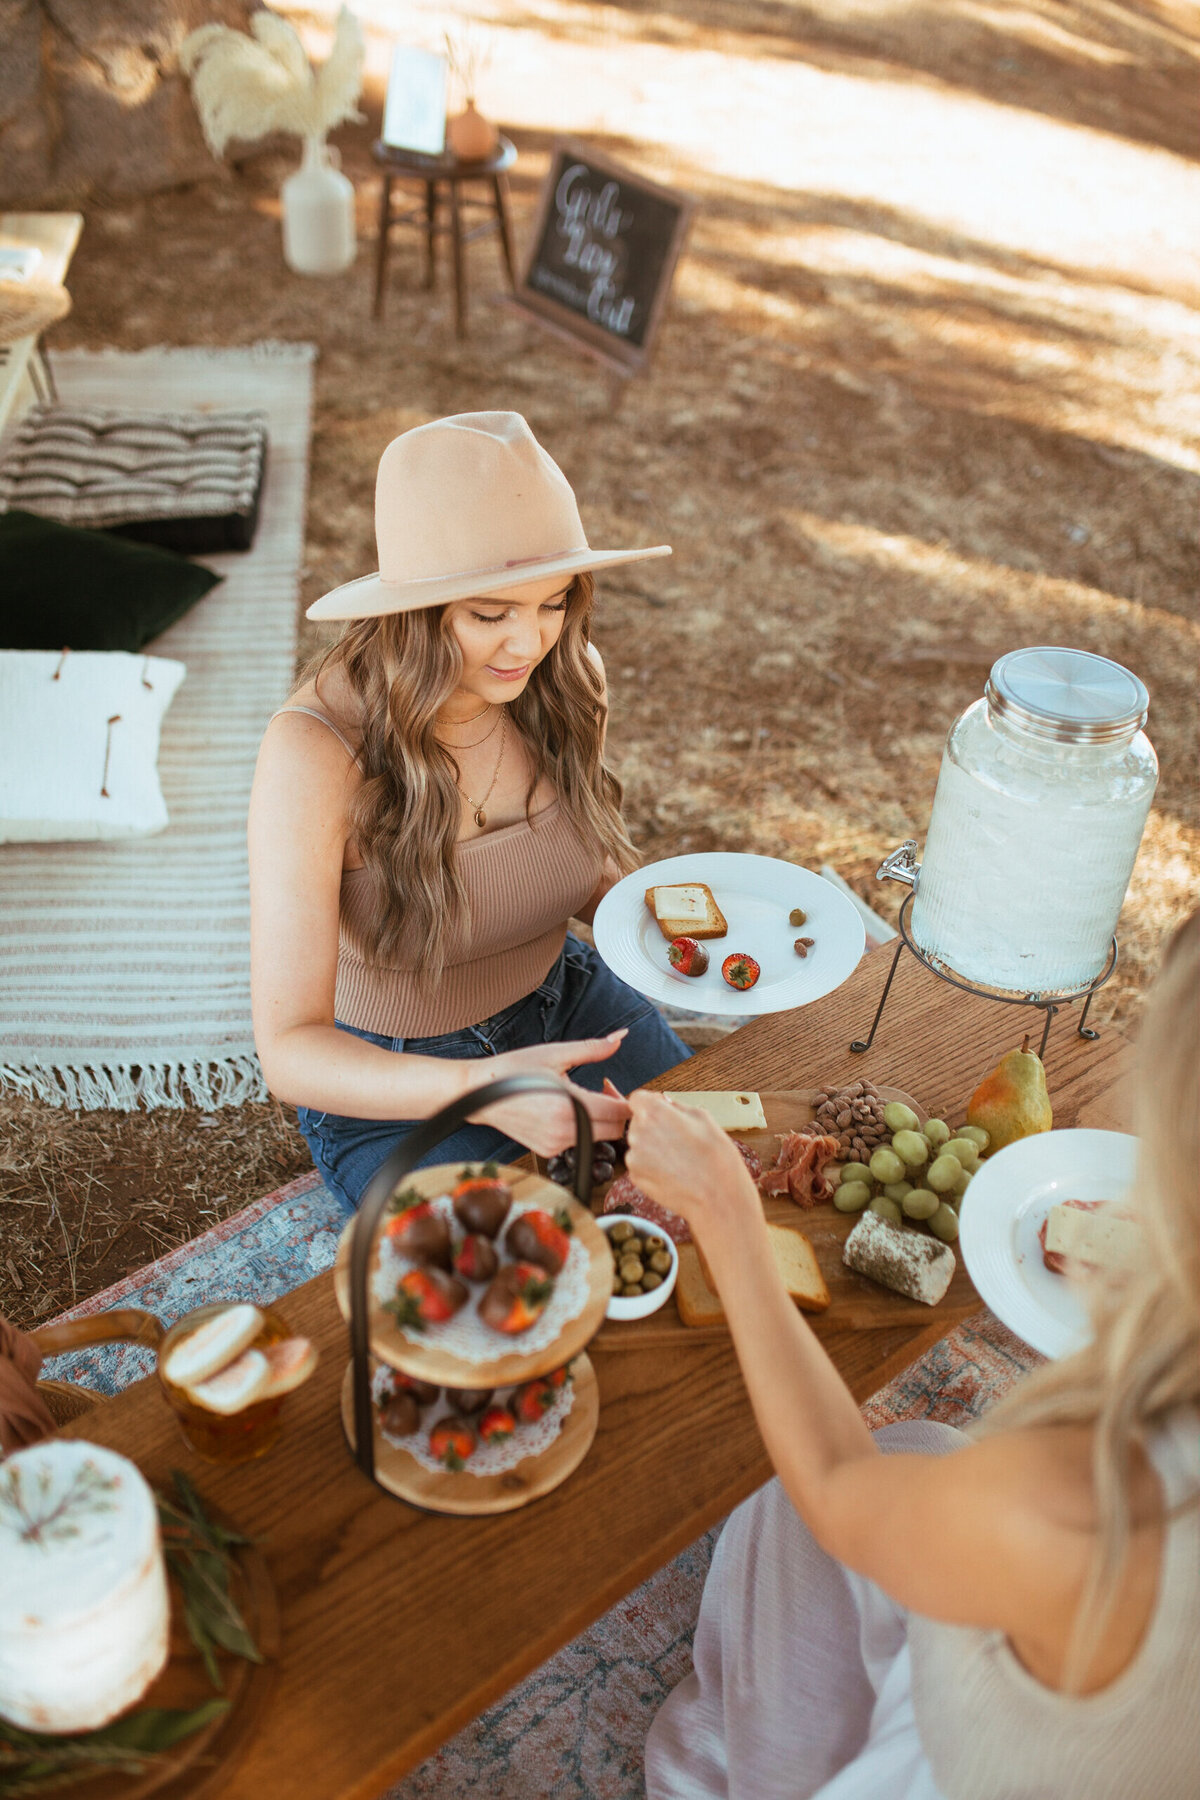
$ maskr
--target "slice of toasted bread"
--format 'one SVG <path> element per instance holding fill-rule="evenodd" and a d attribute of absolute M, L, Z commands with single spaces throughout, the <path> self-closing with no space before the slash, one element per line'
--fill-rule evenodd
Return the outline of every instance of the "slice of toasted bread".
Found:
<path fill-rule="evenodd" d="M 725 1315 L 720 1301 L 706 1280 L 701 1267 L 698 1251 L 694 1243 L 679 1245 L 679 1259 L 675 1295 L 679 1316 L 685 1326 L 694 1327 L 724 1323 Z"/>
<path fill-rule="evenodd" d="M 650 887 L 645 892 L 645 899 L 665 939 L 669 941 L 680 936 L 704 939 L 725 936 L 729 927 L 707 883 L 691 882 Z"/>
<path fill-rule="evenodd" d="M 831 1297 L 811 1244 L 801 1231 L 789 1227 L 768 1223 L 767 1227 L 773 1259 L 790 1296 L 803 1311 L 820 1312 L 829 1308 Z M 707 1289 L 712 1290 L 715 1285 L 702 1253 L 697 1249 L 697 1270 Z M 683 1281 L 682 1252 L 677 1284 L 677 1292 Z M 685 1317 L 682 1298 L 678 1307 L 685 1324 L 694 1322 Z M 721 1303 L 713 1292 L 712 1298 L 719 1309 Z"/>

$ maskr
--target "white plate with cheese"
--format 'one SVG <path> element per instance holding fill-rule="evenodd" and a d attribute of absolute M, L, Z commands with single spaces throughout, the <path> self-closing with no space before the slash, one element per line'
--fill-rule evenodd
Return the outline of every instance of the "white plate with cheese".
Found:
<path fill-rule="evenodd" d="M 618 882 L 604 897 L 596 911 L 593 928 L 596 949 L 613 972 L 651 1000 L 699 1012 L 748 1018 L 805 1005 L 839 988 L 857 966 L 866 947 L 863 920 L 849 900 L 819 874 L 782 860 L 747 854 L 709 852 L 677 856 L 649 864 Z M 684 976 L 672 968 L 667 956 L 668 942 L 644 897 L 648 888 L 706 883 L 728 924 L 726 935 L 702 940 L 711 962 L 703 976 Z M 762 971 L 755 985 L 742 991 L 731 987 L 721 976 L 721 962 L 734 952 L 754 958 Z M 793 944 L 801 935 L 814 940 L 805 957 L 797 956 Z M 789 924 L 789 913 L 799 907 L 808 916 L 802 927 Z"/>
<path fill-rule="evenodd" d="M 1137 1138 L 1127 1134 L 1093 1129 L 1057 1130 L 1018 1140 L 986 1159 L 966 1190 L 961 1207 L 959 1246 L 973 1285 L 987 1305 L 1021 1340 L 1051 1359 L 1069 1355 L 1088 1341 L 1091 1331 L 1083 1284 L 1071 1276 L 1055 1273 L 1045 1266 L 1039 1234 L 1053 1208 L 1068 1200 L 1129 1202 L 1136 1172 Z"/>

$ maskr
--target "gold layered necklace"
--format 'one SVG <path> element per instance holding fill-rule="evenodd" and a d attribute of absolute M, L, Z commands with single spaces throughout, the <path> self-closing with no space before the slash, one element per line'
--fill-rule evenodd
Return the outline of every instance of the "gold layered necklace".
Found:
<path fill-rule="evenodd" d="M 472 809 L 475 823 L 481 829 L 485 828 L 487 823 L 486 804 L 496 785 L 503 759 L 506 739 L 507 710 L 502 708 L 498 722 L 501 726 L 501 738 L 496 762 L 491 781 L 482 799 L 477 801 L 468 795 L 457 780 L 455 784 Z"/>
<path fill-rule="evenodd" d="M 450 750 L 477 747 L 488 740 L 494 733 L 503 715 L 503 708 L 500 708 L 494 721 L 481 738 L 468 743 L 447 745 Z M 483 716 L 495 704 L 489 702 L 476 714 L 464 720 L 452 721 L 444 719 L 439 715 L 435 715 L 435 724 L 448 725 L 461 725 L 474 723 Z"/>

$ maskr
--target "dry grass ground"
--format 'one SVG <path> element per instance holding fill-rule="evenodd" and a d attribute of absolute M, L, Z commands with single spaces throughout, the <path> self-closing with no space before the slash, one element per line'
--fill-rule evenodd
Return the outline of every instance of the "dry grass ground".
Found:
<path fill-rule="evenodd" d="M 492 245 L 473 246 L 471 338 L 454 342 L 446 292 L 422 293 L 416 243 L 397 240 L 385 322 L 371 323 L 369 297 L 377 189 L 369 153 L 373 122 L 338 134 L 360 197 L 358 266 L 332 284 L 289 276 L 280 260 L 277 191 L 292 157 L 264 151 L 196 189 L 91 211 L 71 278 L 76 308 L 53 341 L 87 346 L 305 338 L 320 345 L 303 602 L 372 566 L 373 470 L 389 437 L 424 416 L 495 406 L 521 409 L 572 477 L 594 542 L 672 541 L 674 560 L 618 572 L 604 584 L 596 628 L 613 684 L 612 744 L 634 836 L 648 857 L 718 846 L 835 865 L 884 911 L 896 903 L 870 880 L 881 853 L 925 830 L 944 734 L 998 653 L 1026 642 L 1068 642 L 1125 660 L 1148 685 L 1163 778 L 1122 923 L 1123 963 L 1097 1011 L 1128 1027 L 1167 930 L 1194 902 L 1200 865 L 1195 604 L 1197 287 L 1188 223 L 1196 216 L 1194 8 L 1168 1 L 1040 0 L 994 5 L 682 0 L 591 6 L 563 0 L 492 0 L 494 58 L 480 98 L 518 142 L 517 214 L 528 219 L 554 132 L 569 128 L 696 196 L 698 213 L 652 372 L 613 413 L 606 384 L 588 364 L 487 302 L 499 274 Z M 280 1109 L 79 1116 L 0 1100 L 0 1311 L 30 1321 L 91 1292 L 308 1166 L 305 1147 Z M 395 5 L 365 0 L 375 109 Z M 395 29 L 435 31 L 435 8 L 414 4 Z M 320 48 L 331 9 L 322 2 L 300 16 Z"/>

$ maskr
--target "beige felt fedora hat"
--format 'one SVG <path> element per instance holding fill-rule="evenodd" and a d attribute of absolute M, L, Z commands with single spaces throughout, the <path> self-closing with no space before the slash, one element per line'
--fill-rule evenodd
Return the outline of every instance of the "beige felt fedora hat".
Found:
<path fill-rule="evenodd" d="M 393 440 L 384 451 L 377 474 L 375 518 L 380 571 L 333 589 L 308 608 L 307 617 L 314 620 L 374 617 L 497 592 L 526 582 L 670 554 L 670 546 L 604 551 L 589 547 L 572 490 L 559 467 L 538 443 L 523 416 L 510 411 L 460 414 L 415 427 Z"/>

